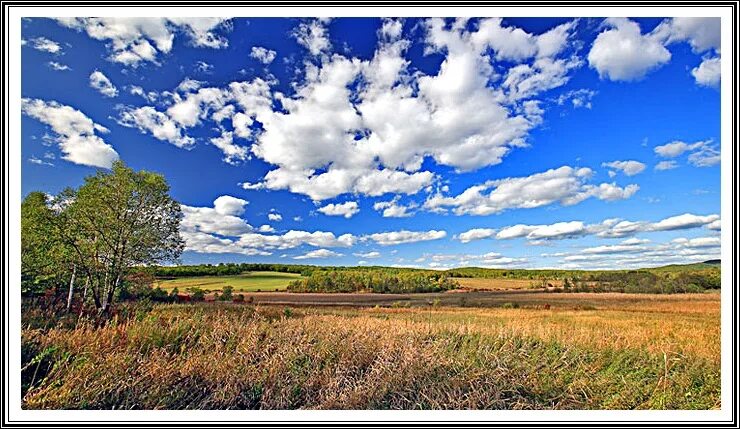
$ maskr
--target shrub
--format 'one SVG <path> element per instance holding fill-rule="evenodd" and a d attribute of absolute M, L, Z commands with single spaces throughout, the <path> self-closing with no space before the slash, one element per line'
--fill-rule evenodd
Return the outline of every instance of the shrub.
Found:
<path fill-rule="evenodd" d="M 199 288 L 190 288 L 187 290 L 191 293 L 191 297 L 192 301 L 203 301 L 205 298 L 205 294 L 203 290 Z"/>

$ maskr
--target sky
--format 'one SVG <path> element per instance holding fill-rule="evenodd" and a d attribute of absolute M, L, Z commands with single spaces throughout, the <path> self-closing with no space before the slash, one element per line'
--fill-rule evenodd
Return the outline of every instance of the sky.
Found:
<path fill-rule="evenodd" d="M 615 269 L 697 262 L 720 257 L 720 18 L 488 18 L 472 19 L 320 18 L 32 18 L 22 22 L 22 194 L 40 190 L 53 195 L 121 159 L 130 167 L 163 173 L 184 213 L 180 231 L 186 243 L 182 263 L 257 262 L 333 265 L 379 265 L 444 269 L 453 267 Z"/>

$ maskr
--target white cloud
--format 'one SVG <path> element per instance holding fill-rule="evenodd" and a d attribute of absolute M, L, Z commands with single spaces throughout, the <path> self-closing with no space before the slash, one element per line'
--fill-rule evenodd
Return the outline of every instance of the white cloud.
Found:
<path fill-rule="evenodd" d="M 47 38 L 43 37 L 39 37 L 31 40 L 33 48 L 37 50 L 46 52 L 54 54 L 62 54 L 62 49 L 60 44 Z"/>
<path fill-rule="evenodd" d="M 569 100 L 574 108 L 581 108 L 592 109 L 592 99 L 597 95 L 597 91 L 586 89 L 580 89 L 578 90 L 571 90 L 560 95 L 555 101 L 559 105 L 563 105 Z"/>
<path fill-rule="evenodd" d="M 106 76 L 100 71 L 96 70 L 89 77 L 89 83 L 91 87 L 99 92 L 103 95 L 107 97 L 116 97 L 118 94 L 118 90 Z"/>
<path fill-rule="evenodd" d="M 377 211 L 382 211 L 382 216 L 388 218 L 398 218 L 409 217 L 413 215 L 413 212 L 409 211 L 417 207 L 415 203 L 404 205 L 399 204 L 399 198 L 397 197 L 390 201 L 382 201 L 374 203 L 373 209 Z"/>
<path fill-rule="evenodd" d="M 673 142 L 658 146 L 654 148 L 655 153 L 662 157 L 673 158 L 679 156 L 688 151 L 697 149 L 705 145 L 707 141 L 701 141 L 690 144 L 686 143 L 682 141 L 673 141 Z"/>
<path fill-rule="evenodd" d="M 41 159 L 34 156 L 32 156 L 27 160 L 30 162 L 34 164 L 41 165 L 52 166 L 53 168 L 54 164 L 48 161 L 45 161 Z"/>
<path fill-rule="evenodd" d="M 462 243 L 466 243 L 477 240 L 495 237 L 496 233 L 496 229 L 484 228 L 475 228 L 459 234 L 456 238 Z"/>
<path fill-rule="evenodd" d="M 380 252 L 375 251 L 372 251 L 368 252 L 364 252 L 366 253 L 361 252 L 353 253 L 353 255 L 362 258 L 372 259 L 381 257 L 381 256 Z"/>
<path fill-rule="evenodd" d="M 51 61 L 46 64 L 55 71 L 67 71 L 71 70 L 71 68 L 65 64 L 60 63 L 55 61 Z"/>
<path fill-rule="evenodd" d="M 446 207 L 451 207 L 456 215 L 488 215 L 515 208 L 535 208 L 559 202 L 563 205 L 573 205 L 591 197 L 609 201 L 630 198 L 640 187 L 633 184 L 622 188 L 614 184 L 603 183 L 598 186 L 587 184 L 587 180 L 592 176 L 593 172 L 587 168 L 575 169 L 567 165 L 556 169 L 552 169 L 542 173 L 537 173 L 530 176 L 510 178 L 488 181 L 481 185 L 472 186 L 457 196 L 449 197 L 437 194 L 428 198 L 424 205 L 426 209 L 436 211 L 445 210 Z"/>
<path fill-rule="evenodd" d="M 638 161 L 632 160 L 628 160 L 626 161 L 614 161 L 606 163 L 602 163 L 602 167 L 608 167 L 613 169 L 622 171 L 625 175 L 629 176 L 633 176 L 642 172 L 645 170 L 646 166 L 645 164 Z"/>
<path fill-rule="evenodd" d="M 124 126 L 137 128 L 142 132 L 149 132 L 157 139 L 171 143 L 178 147 L 185 148 L 192 146 L 195 142 L 193 138 L 184 134 L 179 126 L 175 121 L 165 114 L 149 106 L 132 109 L 123 109 L 120 114 L 119 123 Z"/>
<path fill-rule="evenodd" d="M 606 78 L 617 81 L 628 81 L 641 79 L 649 72 L 667 63 L 671 58 L 671 54 L 664 46 L 660 36 L 652 33 L 643 35 L 637 23 L 624 18 L 609 18 L 604 21 L 604 25 L 609 28 L 598 35 L 588 55 L 588 61 L 592 68 L 596 69 L 601 78 Z"/>
<path fill-rule="evenodd" d="M 316 210 L 328 216 L 342 216 L 348 219 L 357 214 L 360 210 L 357 202 L 353 201 L 349 201 L 341 204 L 328 204 Z"/>
<path fill-rule="evenodd" d="M 704 226 L 708 229 L 716 231 L 720 231 L 721 229 L 721 221 L 722 220 L 718 219 L 714 221 L 713 221 L 706 225 Z"/>
<path fill-rule="evenodd" d="M 181 222 L 181 227 L 184 231 L 197 232 L 209 234 L 216 234 L 222 236 L 236 236 L 247 233 L 254 229 L 245 220 L 239 217 L 244 211 L 244 207 L 248 201 L 229 196 L 220 196 L 214 202 L 214 207 L 193 207 L 182 204 L 183 218 Z"/>
<path fill-rule="evenodd" d="M 445 57 L 438 73 L 431 75 L 410 71 L 406 53 L 411 41 L 402 39 L 403 25 L 399 20 L 384 20 L 379 33 L 379 43 L 371 60 L 364 60 L 332 54 L 325 19 L 301 23 L 294 35 L 317 57 L 305 62 L 301 81 L 293 84 L 294 94 L 271 92 L 270 83 L 256 79 L 252 82 L 234 82 L 223 88 L 199 88 L 197 93 L 178 94 L 165 112 L 129 110 L 123 123 L 159 134 L 160 138 L 182 147 L 194 141 L 185 132 L 190 127 L 211 119 L 222 133 L 215 142 L 227 144 L 225 131 L 252 141 L 251 154 L 276 167 L 255 183 L 242 183 L 245 189 L 288 190 L 321 201 L 349 193 L 371 196 L 390 194 L 415 194 L 432 184 L 436 178 L 435 173 L 421 169 L 425 159 L 466 171 L 500 163 L 505 155 L 514 148 L 525 146 L 528 132 L 542 122 L 543 111 L 538 100 L 531 99 L 547 89 L 564 84 L 578 61 L 566 55 L 574 23 L 565 24 L 542 35 L 529 34 L 511 27 L 495 30 L 522 36 L 523 46 L 510 51 L 490 34 L 500 22 L 483 20 L 479 28 L 469 30 L 460 22 L 449 29 L 442 20 L 434 19 L 424 23 L 426 50 L 440 52 Z M 523 59 L 522 67 L 511 73 L 505 88 L 490 62 L 494 56 Z M 397 205 L 382 208 L 386 216 L 409 216 L 411 207 Z M 230 117 L 233 130 L 227 130 L 221 123 Z M 262 127 L 252 129 L 257 121 Z"/>
<path fill-rule="evenodd" d="M 256 59 L 262 63 L 267 65 L 273 62 L 276 57 L 276 51 L 267 49 L 267 48 L 257 46 L 253 46 L 251 49 L 250 56 Z"/>
<path fill-rule="evenodd" d="M 676 141 L 663 145 L 654 147 L 655 153 L 662 157 L 673 158 L 680 156 L 687 152 L 691 152 L 688 157 L 689 163 L 697 167 L 709 167 L 718 164 L 721 160 L 719 151 L 713 143 L 712 139 L 696 142 L 691 144 L 681 141 Z"/>
<path fill-rule="evenodd" d="M 85 31 L 88 36 L 96 40 L 105 41 L 110 52 L 109 60 L 129 66 L 136 66 L 143 62 L 157 63 L 159 54 L 166 54 L 171 51 L 176 33 L 183 33 L 187 34 L 191 44 L 197 47 L 222 48 L 228 45 L 227 40 L 213 32 L 227 21 L 222 18 L 207 18 L 203 17 L 187 18 L 155 18 L 108 17 L 104 18 L 56 18 L 61 25 L 80 31 Z"/>
<path fill-rule="evenodd" d="M 694 77 L 698 85 L 719 88 L 721 73 L 721 61 L 719 57 L 715 57 L 704 59 L 698 67 L 692 69 L 691 73 Z"/>
<path fill-rule="evenodd" d="M 399 231 L 376 233 L 365 236 L 367 238 L 375 242 L 380 245 L 384 246 L 435 240 L 443 238 L 447 235 L 446 231 L 431 230 L 429 231 L 412 231 L 403 230 Z"/>
<path fill-rule="evenodd" d="M 671 217 L 662 220 L 651 225 L 649 229 L 653 231 L 662 231 L 682 229 L 694 228 L 711 224 L 713 222 L 720 219 L 718 215 L 714 215 L 700 216 L 688 213 Z"/>
<path fill-rule="evenodd" d="M 277 222 L 282 221 L 282 215 L 278 213 L 268 213 L 268 219 L 271 221 Z"/>
<path fill-rule="evenodd" d="M 676 161 L 670 160 L 665 160 L 667 161 L 662 161 L 657 164 L 656 163 L 655 170 L 662 171 L 673 169 L 678 167 L 678 165 Z"/>
<path fill-rule="evenodd" d="M 238 164 L 240 160 L 243 161 L 248 158 L 248 150 L 246 147 L 234 144 L 233 139 L 233 132 L 223 132 L 221 136 L 211 138 L 210 142 L 224 153 L 224 162 L 234 165 Z"/>
<path fill-rule="evenodd" d="M 694 52 L 701 53 L 712 49 L 719 53 L 721 46 L 721 21 L 719 17 L 676 17 L 674 18 L 665 20 L 659 24 L 653 32 L 657 37 L 664 40 L 666 44 L 677 42 L 686 41 L 690 44 Z"/>
<path fill-rule="evenodd" d="M 62 158 L 73 163 L 97 167 L 110 168 L 113 162 L 118 159 L 118 153 L 100 137 L 96 133 L 108 133 L 107 129 L 101 125 L 95 123 L 83 113 L 69 106 L 63 105 L 56 102 L 24 98 L 22 102 L 22 112 L 27 115 L 49 126 L 56 135 L 55 140 L 63 154 Z"/>
<path fill-rule="evenodd" d="M 525 237 L 530 240 L 554 240 L 579 237 L 589 233 L 583 222 L 577 221 L 570 222 L 560 222 L 549 225 L 517 225 L 501 229 L 496 235 L 496 239 L 510 239 L 514 238 Z"/>
<path fill-rule="evenodd" d="M 315 56 L 327 51 L 332 47 L 328 37 L 328 33 L 326 28 L 321 21 L 317 19 L 307 23 L 301 23 L 296 29 L 293 34 L 299 44 L 308 49 L 311 54 Z"/>
<path fill-rule="evenodd" d="M 486 238 L 506 239 L 525 238 L 530 241 L 534 242 L 577 238 L 587 236 L 594 236 L 602 238 L 622 238 L 632 236 L 639 233 L 693 229 L 703 227 L 714 230 L 720 230 L 719 215 L 713 214 L 704 216 L 687 213 L 670 217 L 655 222 L 643 221 L 629 221 L 617 219 L 607 219 L 600 223 L 586 224 L 581 221 L 572 221 L 535 225 L 518 224 L 502 228 L 497 232 L 492 229 L 473 229 L 458 235 L 457 238 L 463 243 L 474 240 Z M 624 241 L 625 244 L 633 244 L 639 241 L 637 238 Z"/>
<path fill-rule="evenodd" d="M 299 260 L 306 259 L 328 258 L 339 257 L 343 256 L 343 254 L 339 253 L 326 249 L 317 249 L 308 252 L 305 254 L 293 257 L 293 259 Z"/>
<path fill-rule="evenodd" d="M 247 201 L 229 196 L 220 196 L 214 202 L 212 207 L 197 207 L 182 205 L 183 218 L 181 222 L 181 233 L 186 242 L 186 250 L 203 253 L 229 253 L 249 255 L 269 255 L 273 249 L 290 249 L 305 245 L 316 247 L 352 247 L 358 239 L 350 233 L 337 236 L 333 232 L 316 231 L 312 232 L 296 230 L 292 230 L 280 235 L 265 234 L 275 230 L 268 225 L 262 225 L 256 232 L 242 216 Z"/>
<path fill-rule="evenodd" d="M 248 201 L 227 195 L 223 195 L 214 200 L 214 208 L 216 212 L 221 215 L 229 216 L 238 216 L 244 213 L 245 207 L 248 203 Z"/>

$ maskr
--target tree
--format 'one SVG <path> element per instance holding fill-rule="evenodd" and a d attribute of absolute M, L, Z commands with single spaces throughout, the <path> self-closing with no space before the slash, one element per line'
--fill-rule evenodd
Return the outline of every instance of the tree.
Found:
<path fill-rule="evenodd" d="M 134 267 L 178 260 L 185 244 L 179 233 L 179 226 L 182 216 L 180 205 L 170 197 L 168 184 L 162 175 L 145 171 L 134 172 L 120 161 L 115 161 L 110 172 L 99 171 L 96 175 L 86 177 L 83 185 L 77 190 L 67 189 L 59 197 L 58 205 L 62 207 L 65 228 L 61 233 L 62 239 L 73 251 L 78 275 L 84 275 L 90 286 L 93 300 L 97 309 L 102 312 L 108 312 L 115 293 L 121 286 L 123 278 Z"/>
<path fill-rule="evenodd" d="M 55 205 L 52 197 L 41 192 L 30 192 L 21 204 L 21 262 L 22 294 L 33 294 L 61 286 L 69 280 L 71 291 L 75 281 L 73 253 L 61 237 L 60 230 L 64 221 L 59 207 Z"/>

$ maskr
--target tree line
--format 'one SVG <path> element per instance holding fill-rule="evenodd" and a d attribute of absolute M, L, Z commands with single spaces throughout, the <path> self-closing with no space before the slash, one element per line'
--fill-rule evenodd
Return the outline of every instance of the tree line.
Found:
<path fill-rule="evenodd" d="M 295 292 L 315 292 L 332 293 L 365 292 L 370 291 L 376 293 L 411 293 L 438 292 L 458 288 L 459 284 L 444 272 L 426 271 L 415 271 L 401 272 L 388 270 L 344 269 L 342 270 L 314 270 L 308 277 L 292 281 L 288 286 L 288 291 Z"/>

